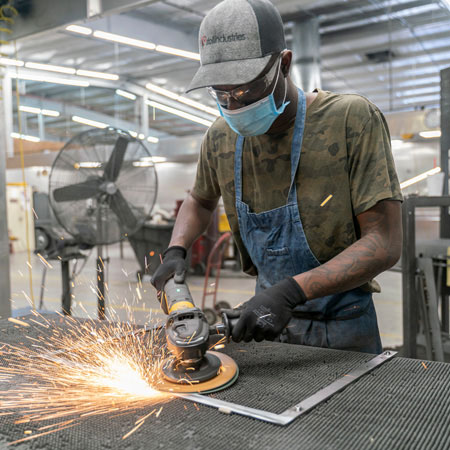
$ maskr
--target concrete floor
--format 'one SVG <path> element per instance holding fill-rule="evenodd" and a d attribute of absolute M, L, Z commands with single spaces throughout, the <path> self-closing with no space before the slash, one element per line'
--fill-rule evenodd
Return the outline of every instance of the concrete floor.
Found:
<path fill-rule="evenodd" d="M 107 275 L 108 288 L 107 299 L 107 316 L 112 319 L 123 321 L 129 320 L 141 324 L 164 321 L 164 317 L 159 308 L 155 290 L 146 277 L 140 285 L 136 280 L 136 271 L 140 268 L 128 243 L 124 243 L 123 260 L 120 256 L 119 244 L 108 247 L 110 259 Z M 373 295 L 377 312 L 381 336 L 384 348 L 402 345 L 401 286 L 401 274 L 396 272 L 385 272 L 376 278 L 382 288 L 382 293 Z M 96 283 L 95 248 L 83 270 L 74 282 L 72 311 L 74 316 L 95 318 L 97 301 L 95 291 Z M 13 315 L 21 315 L 29 311 L 31 298 L 30 292 L 29 273 L 26 253 L 16 253 L 11 256 L 10 266 Z M 253 295 L 255 283 L 254 278 L 229 270 L 224 270 L 219 282 L 217 301 L 227 301 L 232 307 L 247 300 Z M 43 301 L 44 309 L 50 311 L 61 311 L 61 269 L 58 261 L 50 261 L 53 268 L 47 270 Z M 32 255 L 31 267 L 34 299 L 37 308 L 39 304 L 41 282 L 44 265 L 36 256 Z M 196 303 L 201 304 L 204 282 L 204 277 L 189 276 L 189 286 Z M 209 280 L 209 286 L 214 287 L 215 278 Z M 212 297 L 209 297 L 205 306 L 211 305 Z"/>

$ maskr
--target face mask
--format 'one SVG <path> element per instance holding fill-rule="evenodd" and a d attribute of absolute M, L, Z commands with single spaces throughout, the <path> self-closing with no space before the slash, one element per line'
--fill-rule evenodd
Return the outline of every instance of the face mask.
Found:
<path fill-rule="evenodd" d="M 218 108 L 221 115 L 226 121 L 232 130 L 244 137 L 260 135 L 266 133 L 270 128 L 279 115 L 283 113 L 286 107 L 291 102 L 285 102 L 287 90 L 287 83 L 285 83 L 285 92 L 282 105 L 277 109 L 275 102 L 273 93 L 277 85 L 280 69 L 279 67 L 274 89 L 270 95 L 256 102 L 242 108 L 232 110 L 222 109 L 219 103 L 217 103 Z M 281 68 L 281 59 L 280 66 Z"/>

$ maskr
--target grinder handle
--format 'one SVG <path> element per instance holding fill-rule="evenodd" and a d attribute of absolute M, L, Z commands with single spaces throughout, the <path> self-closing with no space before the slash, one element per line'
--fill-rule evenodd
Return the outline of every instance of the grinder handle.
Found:
<path fill-rule="evenodd" d="M 165 313 L 169 314 L 178 310 L 182 309 L 186 309 L 195 308 L 195 305 L 188 287 L 186 283 L 177 283 L 174 278 L 170 278 L 165 284 L 162 298 L 161 305 Z"/>

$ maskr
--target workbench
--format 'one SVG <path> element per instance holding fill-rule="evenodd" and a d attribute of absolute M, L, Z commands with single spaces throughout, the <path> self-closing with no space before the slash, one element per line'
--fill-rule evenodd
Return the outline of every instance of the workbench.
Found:
<path fill-rule="evenodd" d="M 0 448 L 93 450 L 126 448 L 130 450 L 147 449 L 215 450 L 246 449 L 316 449 L 320 450 L 401 449 L 450 449 L 450 364 L 394 357 L 315 408 L 284 427 L 233 414 L 228 415 L 206 406 L 194 404 L 182 399 L 173 399 L 165 404 L 160 416 L 147 419 L 142 427 L 124 441 L 121 437 L 135 425 L 136 412 L 117 417 L 89 416 L 80 425 L 10 447 L 8 443 L 24 437 L 24 430 L 30 429 L 30 424 L 14 424 L 15 416 L 0 416 Z M 222 350 L 236 360 L 240 373 L 237 383 L 225 390 L 212 395 L 216 398 L 278 413 L 308 397 L 371 359 L 375 355 L 268 342 L 244 344 L 231 343 Z M 23 342 L 26 333 L 33 337 L 42 332 L 42 328 L 25 328 L 0 319 L 0 342 L 12 344 Z M 0 381 L 1 391 L 13 387 Z"/>

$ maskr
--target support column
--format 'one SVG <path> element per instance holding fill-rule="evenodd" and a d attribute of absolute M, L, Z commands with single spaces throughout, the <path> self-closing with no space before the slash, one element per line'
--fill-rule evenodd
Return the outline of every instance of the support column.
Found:
<path fill-rule="evenodd" d="M 441 81 L 441 89 L 440 93 L 441 97 L 440 104 L 441 116 L 441 133 L 440 144 L 441 150 L 440 159 L 440 165 L 441 169 L 444 174 L 444 182 L 443 195 L 449 195 L 449 174 L 450 140 L 450 67 L 440 71 Z M 440 233 L 440 238 L 450 238 L 450 219 L 449 208 L 441 208 Z"/>
<path fill-rule="evenodd" d="M 320 67 L 320 45 L 319 22 L 318 18 L 311 18 L 294 22 L 292 29 L 292 47 L 293 57 L 291 73 L 295 86 L 296 85 L 306 92 L 310 92 L 316 88 L 321 88 Z"/>
<path fill-rule="evenodd" d="M 148 97 L 149 96 L 143 96 L 139 98 L 140 104 L 140 132 L 144 134 L 146 138 L 147 137 L 149 133 L 149 106 L 147 105 Z"/>
<path fill-rule="evenodd" d="M 4 318 L 11 316 L 10 281 L 10 274 L 9 241 L 7 220 L 6 187 L 6 155 L 8 147 L 13 144 L 7 142 L 13 140 L 7 130 L 7 126 L 0 126 L 0 212 L 1 216 L 0 225 L 0 317 Z M 12 117 L 7 117 L 8 112 L 5 107 L 5 99 L 9 95 L 4 90 L 5 86 L 8 82 L 4 77 L 4 71 L 1 69 L 0 73 L 2 90 L 0 92 L 0 123 L 3 124 L 11 123 Z"/>

